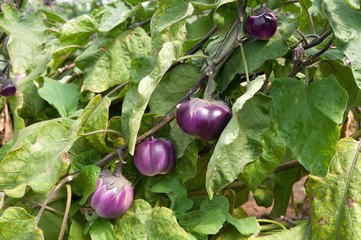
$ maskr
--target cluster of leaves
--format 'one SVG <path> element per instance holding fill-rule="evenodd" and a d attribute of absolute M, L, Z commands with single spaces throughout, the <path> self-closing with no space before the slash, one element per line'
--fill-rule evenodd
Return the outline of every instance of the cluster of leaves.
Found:
<path fill-rule="evenodd" d="M 358 239 L 361 234 L 359 201 L 361 161 L 359 155 L 360 143 L 344 134 L 344 122 L 353 114 L 358 117 L 355 107 L 360 104 L 361 64 L 359 47 L 361 43 L 361 13 L 359 0 L 301 0 L 297 1 L 259 0 L 239 1 L 233 0 L 170 0 L 164 1 L 116 0 L 104 5 L 99 1 L 76 3 L 53 3 L 51 8 L 39 0 L 25 1 L 18 0 L 1 3 L 0 23 L 2 47 L 1 57 L 10 60 L 12 77 L 26 73 L 26 77 L 17 82 L 18 94 L 3 101 L 1 118 L 3 136 L 14 130 L 14 139 L 2 142 L 0 154 L 0 239 L 57 239 L 59 235 L 72 239 L 239 239 L 256 237 L 263 228 L 255 217 L 249 216 L 242 208 L 251 190 L 258 204 L 267 207 L 273 204 L 272 217 L 285 216 L 294 182 L 309 173 L 306 191 L 311 200 L 311 219 L 289 230 L 272 232 L 262 239 Z M 194 93 L 200 98 L 204 92 L 207 66 L 216 63 L 212 91 L 222 99 L 229 99 L 233 117 L 217 141 L 209 142 L 183 133 L 174 121 L 162 125 L 179 102 Z M 120 219 L 99 219 L 88 206 L 87 199 L 94 190 L 101 168 L 114 169 L 120 148 L 128 147 L 122 172 L 135 186 L 135 199 L 130 209 Z M 176 148 L 177 165 L 170 174 L 151 177 L 142 176 L 135 168 L 132 157 L 136 144 L 153 129 L 154 119 L 162 126 L 156 137 L 167 137 Z M 269 41 L 249 39 L 240 23 L 239 12 L 244 13 L 244 17 L 261 4 L 272 9 L 278 16 L 278 31 Z M 190 51 L 195 55 L 182 62 L 176 61 Z M 291 54 L 301 47 L 305 54 Z M 198 55 L 206 55 L 216 61 L 212 62 Z M 251 81 L 245 84 L 247 70 Z M 282 167 L 294 162 L 292 168 Z"/>

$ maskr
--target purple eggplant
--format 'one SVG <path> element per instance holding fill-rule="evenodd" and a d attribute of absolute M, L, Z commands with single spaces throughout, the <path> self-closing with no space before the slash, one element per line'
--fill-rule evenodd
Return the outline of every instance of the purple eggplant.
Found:
<path fill-rule="evenodd" d="M 16 85 L 11 79 L 5 78 L 0 78 L 0 82 L 1 88 L 0 95 L 6 97 L 10 97 L 14 95 L 16 93 L 17 89 Z"/>
<path fill-rule="evenodd" d="M 101 172 L 101 173 L 97 181 L 97 187 L 96 189 L 89 198 L 89 202 L 92 208 L 94 208 L 98 215 L 103 218 L 118 218 L 128 210 L 132 203 L 133 199 L 133 189 L 132 185 L 125 177 L 121 175 L 115 176 L 110 173 Z"/>
<path fill-rule="evenodd" d="M 148 140 L 138 144 L 135 150 L 134 157 L 134 162 L 137 169 L 143 174 L 147 176 L 153 176 L 157 174 L 166 174 L 170 172 L 173 168 L 175 164 L 175 155 L 173 146 L 171 142 L 165 140 L 159 139 L 152 140 Z"/>
<path fill-rule="evenodd" d="M 254 38 L 262 40 L 267 40 L 269 39 L 276 33 L 277 29 L 277 19 L 273 13 L 269 10 L 267 9 L 261 8 L 256 10 L 252 13 L 252 14 L 247 17 L 246 24 L 246 30 L 249 35 Z"/>
<path fill-rule="evenodd" d="M 176 117 L 179 127 L 186 133 L 197 136 L 207 140 L 214 140 L 218 138 L 230 120 L 232 116 L 231 111 L 225 102 L 216 100 L 205 100 L 196 98 L 191 100 L 188 100 L 181 105 Z"/>

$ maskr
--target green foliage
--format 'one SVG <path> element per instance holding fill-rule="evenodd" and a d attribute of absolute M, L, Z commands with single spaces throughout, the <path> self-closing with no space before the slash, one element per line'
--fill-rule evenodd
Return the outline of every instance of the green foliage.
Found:
<path fill-rule="evenodd" d="M 31 131 L 26 128 L 18 134 L 25 137 L 22 139 L 18 139 L 14 144 L 12 148 L 5 156 L 0 165 L 0 182 L 1 190 L 5 191 L 6 195 L 17 198 L 22 197 L 28 185 L 36 192 L 45 192 L 54 186 L 55 183 L 66 170 L 69 164 L 69 160 L 68 151 L 76 139 L 80 121 L 75 121 L 70 129 L 65 123 L 60 120 L 54 120 L 31 126 Z"/>
<path fill-rule="evenodd" d="M 272 119 L 276 124 L 281 136 L 303 166 L 312 173 L 318 176 L 326 176 L 330 161 L 336 150 L 336 144 L 339 137 L 339 130 L 337 124 L 341 123 L 343 119 L 343 115 L 346 105 L 348 97 L 346 91 L 342 88 L 334 77 L 331 76 L 326 78 L 310 83 L 307 89 L 302 82 L 289 78 L 282 78 L 274 81 L 270 94 L 274 102 L 271 112 Z"/>
<path fill-rule="evenodd" d="M 206 180 L 207 191 L 210 197 L 216 192 L 220 190 L 227 185 L 233 182 L 242 171 L 246 164 L 255 160 L 262 154 L 263 148 L 263 139 L 261 136 L 270 126 L 271 120 L 268 114 L 272 103 L 270 98 L 263 95 L 258 94 L 254 97 L 255 92 L 259 90 L 263 83 L 262 79 L 258 78 L 252 82 L 246 93 L 239 98 L 233 106 L 233 116 L 218 141 L 213 154 L 208 165 Z"/>
<path fill-rule="evenodd" d="M 11 80 L 23 73 L 27 75 L 16 82 L 17 92 L 13 97 L 1 98 L 0 135 L 0 239 L 58 239 L 61 228 L 65 228 L 64 239 L 182 239 L 198 240 L 217 239 L 357 239 L 359 235 L 359 139 L 361 72 L 361 22 L 360 0 L 308 0 L 292 1 L 270 0 L 170 0 L 148 1 L 138 0 L 52 1 L 52 7 L 44 6 L 42 0 L 26 1 L 15 0 L 1 3 L 0 19 L 0 72 L 8 63 L 9 76 L 0 76 Z M 187 134 L 178 127 L 175 112 L 184 100 L 195 98 L 212 98 L 227 102 L 232 112 L 232 117 L 218 139 L 210 142 Z M 95 189 L 100 170 L 114 171 L 117 164 L 122 164 L 122 174 L 131 182 L 134 189 L 134 200 L 129 210 L 117 219 L 102 219 L 90 209 L 87 200 Z M 312 203 L 310 220 L 296 221 L 297 226 L 289 230 L 281 230 L 277 224 L 260 225 L 254 215 L 248 215 L 243 206 L 252 190 L 256 205 L 273 208 L 269 217 L 277 218 L 286 214 L 294 182 L 304 175 L 309 175 L 305 189 Z M 166 138 L 174 145 L 176 164 L 170 173 L 147 177 L 138 171 L 132 159 L 136 144 L 152 138 Z M 251 39 L 245 28 L 245 19 L 263 4 L 277 14 L 278 26 L 276 34 L 268 40 Z M 48 199 L 47 207 L 38 217 L 40 206 Z M 67 194 L 65 184 L 71 184 L 71 196 Z M 63 227 L 63 216 L 70 211 L 68 220 Z M 67 197 L 71 197 L 71 207 L 67 210 Z M 248 6 L 238 10 L 239 1 Z"/>
<path fill-rule="evenodd" d="M 74 84 L 63 84 L 57 81 L 45 77 L 40 80 L 39 85 L 43 85 L 38 91 L 40 96 L 50 104 L 56 108 L 59 113 L 61 117 L 70 117 L 76 112 L 78 103 L 81 94 L 77 90 L 77 86 Z"/>
<path fill-rule="evenodd" d="M 44 239 L 43 232 L 39 228 L 34 229 L 35 221 L 35 217 L 27 213 L 25 209 L 17 207 L 13 207 L 5 210 L 0 219 L 0 235 L 1 239 L 7 240 L 14 239 L 31 239 L 37 240 Z"/>
<path fill-rule="evenodd" d="M 0 25 L 1 29 L 11 36 L 12 41 L 8 45 L 8 52 L 15 72 L 19 74 L 24 73 L 30 64 L 32 60 L 41 49 L 43 44 L 50 36 L 49 30 L 50 26 L 45 20 L 41 13 L 36 13 L 28 14 L 25 19 L 21 19 L 21 15 L 17 9 L 7 3 L 3 3 L 1 6 L 2 13 L 0 16 Z"/>
<path fill-rule="evenodd" d="M 339 141 L 337 148 L 337 153 L 332 160 L 329 172 L 325 178 L 321 178 L 311 175 L 306 185 L 307 193 L 310 197 L 312 209 L 312 220 L 310 224 L 309 233 L 313 238 L 326 239 L 330 238 L 337 239 L 357 239 L 360 233 L 360 227 L 359 191 L 361 182 L 359 176 L 361 165 L 359 147 L 360 143 L 352 139 L 347 138 Z"/>
<path fill-rule="evenodd" d="M 186 211 L 192 208 L 193 202 L 192 200 L 187 198 L 187 191 L 180 182 L 178 177 L 174 177 L 171 181 L 163 182 L 156 184 L 151 188 L 152 192 L 161 193 L 166 193 L 172 202 L 171 209 L 176 217 L 179 218 L 184 215 Z"/>
<path fill-rule="evenodd" d="M 88 198 L 95 190 L 97 186 L 97 180 L 99 177 L 101 169 L 97 166 L 89 165 L 90 166 L 85 166 L 80 172 L 78 177 L 74 180 L 73 185 L 72 183 L 73 190 L 78 196 L 82 196 L 82 198 L 79 203 L 81 205 L 85 204 Z"/>
<path fill-rule="evenodd" d="M 143 200 L 135 200 L 130 208 L 124 216 L 117 221 L 116 225 L 114 230 L 116 239 L 145 239 L 143 238 L 152 239 L 189 239 L 186 233 L 178 224 L 175 217 L 171 215 L 172 211 L 170 209 L 163 207 L 162 208 L 158 207 L 152 208 L 148 203 Z"/>

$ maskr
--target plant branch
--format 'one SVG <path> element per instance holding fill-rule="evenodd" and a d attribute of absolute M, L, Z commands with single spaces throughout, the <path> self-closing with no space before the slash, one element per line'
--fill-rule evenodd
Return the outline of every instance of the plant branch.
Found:
<path fill-rule="evenodd" d="M 79 174 L 80 173 L 76 173 L 76 174 L 69 175 L 59 182 L 56 186 L 48 196 L 42 205 L 42 206 L 39 211 L 36 217 L 36 218 L 34 226 L 34 230 L 37 228 L 40 218 L 42 215 L 46 206 L 47 205 L 51 198 L 60 188 L 61 187 L 69 182 L 73 181 Z"/>
<path fill-rule="evenodd" d="M 304 46 L 304 48 L 305 50 L 320 44 L 322 42 L 329 36 L 333 33 L 332 29 L 330 29 L 328 30 L 320 36 L 314 40 L 310 43 Z"/>
<path fill-rule="evenodd" d="M 177 61 L 181 61 L 192 58 L 203 58 L 208 59 L 212 62 L 214 62 L 214 59 L 206 55 L 186 55 L 176 60 Z"/>
<path fill-rule="evenodd" d="M 360 140 L 358 139 L 361 138 L 361 130 L 360 130 L 356 132 L 349 136 L 352 138 L 356 140 Z"/>
<path fill-rule="evenodd" d="M 283 229 L 283 230 L 287 230 L 287 228 L 282 224 L 276 221 L 268 219 L 256 219 L 257 222 L 269 223 L 277 225 Z"/>
<path fill-rule="evenodd" d="M 58 214 L 60 215 L 64 215 L 64 212 L 59 211 L 53 208 L 46 206 L 45 205 L 45 209 Z M 42 207 L 42 204 L 33 200 L 23 197 L 22 199 L 37 206 Z"/>
<path fill-rule="evenodd" d="M 298 66 L 287 76 L 289 77 L 293 77 L 305 67 L 303 66 L 308 66 L 314 63 L 318 57 L 328 50 L 332 44 L 333 42 L 332 38 L 324 47 L 324 48 L 319 51 L 319 52 L 314 55 L 309 59 L 304 61 L 302 64 L 298 64 Z M 313 42 L 309 43 L 312 44 L 312 43 Z"/>
<path fill-rule="evenodd" d="M 83 134 L 82 136 L 81 134 L 81 137 L 85 137 L 91 135 L 100 133 L 104 133 L 108 132 L 117 134 L 118 135 L 122 136 L 124 135 L 120 132 L 115 130 L 109 129 L 105 129 L 101 130 L 97 130 Z"/>
<path fill-rule="evenodd" d="M 72 195 L 71 190 L 71 186 L 68 184 L 66 184 L 67 192 L 67 200 L 65 214 L 63 220 L 62 225 L 59 236 L 58 240 L 62 240 L 64 235 L 65 230 L 70 210 Z"/>
<path fill-rule="evenodd" d="M 130 29 L 133 29 L 137 27 L 144 27 L 142 26 L 146 25 L 151 22 L 151 18 L 150 18 L 146 20 L 135 24 L 130 27 Z"/>
<path fill-rule="evenodd" d="M 218 26 L 214 26 L 206 36 L 191 49 L 187 52 L 184 56 L 192 55 L 202 48 L 204 44 L 219 28 Z M 174 69 L 177 66 L 183 63 L 181 62 L 177 62 L 173 64 L 172 64 L 166 72 L 167 73 Z"/>
<path fill-rule="evenodd" d="M 72 69 L 76 67 L 75 63 L 72 63 L 72 64 L 64 66 L 63 68 L 58 68 L 57 72 L 51 77 L 54 79 L 56 79 L 58 77 L 64 72 L 68 70 Z"/>

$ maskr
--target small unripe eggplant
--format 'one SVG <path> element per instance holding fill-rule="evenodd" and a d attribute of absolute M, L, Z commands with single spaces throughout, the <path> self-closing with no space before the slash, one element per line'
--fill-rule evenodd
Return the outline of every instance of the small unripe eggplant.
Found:
<path fill-rule="evenodd" d="M 174 148 L 171 142 L 161 139 L 155 139 L 153 140 L 148 140 L 138 144 L 135 150 L 134 157 L 134 162 L 137 169 L 144 175 L 149 176 L 153 176 L 157 174 L 166 174 L 170 172 L 173 168 L 175 164 L 175 157 Z"/>
<path fill-rule="evenodd" d="M 185 101 L 180 107 L 178 111 L 176 116 L 177 122 L 180 128 L 186 133 L 197 136 L 207 140 L 214 140 L 218 138 L 230 120 L 232 116 L 231 111 L 225 102 L 217 100 L 205 100 L 197 98 Z"/>
<path fill-rule="evenodd" d="M 254 38 L 262 40 L 267 40 L 269 39 L 276 33 L 277 29 L 277 19 L 273 13 L 273 12 L 267 9 L 262 8 L 255 10 L 252 14 L 247 17 L 246 22 L 246 30 L 249 35 Z"/>
<path fill-rule="evenodd" d="M 98 215 L 103 218 L 118 218 L 128 210 L 132 203 L 133 199 L 133 188 L 131 184 L 125 177 L 120 174 L 117 177 L 110 173 L 102 172 L 101 173 L 97 181 L 97 187 L 88 200 L 92 208 L 94 208 Z"/>

